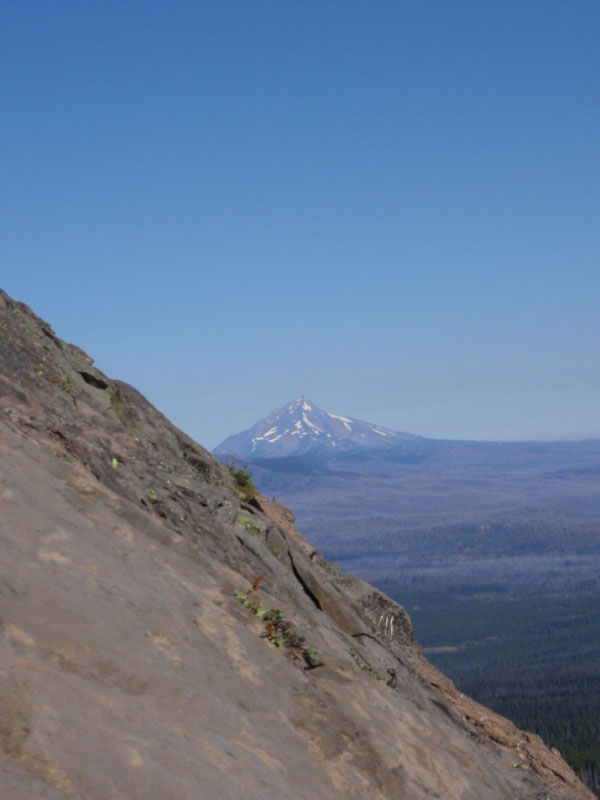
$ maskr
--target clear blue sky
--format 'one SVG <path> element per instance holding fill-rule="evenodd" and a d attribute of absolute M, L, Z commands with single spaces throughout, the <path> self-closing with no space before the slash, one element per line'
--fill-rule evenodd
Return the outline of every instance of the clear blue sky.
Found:
<path fill-rule="evenodd" d="M 325 409 L 427 436 L 507 439 L 600 436 L 600 3 L 596 0 L 325 0 L 117 0 L 9 0 L 0 6 L 1 153 L 0 287 L 32 306 L 61 336 L 85 348 L 104 372 L 133 384 L 180 426 L 209 448 L 302 393 Z"/>

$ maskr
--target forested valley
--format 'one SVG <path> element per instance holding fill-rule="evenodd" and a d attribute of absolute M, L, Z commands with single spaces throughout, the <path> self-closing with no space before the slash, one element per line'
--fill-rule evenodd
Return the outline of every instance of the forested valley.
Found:
<path fill-rule="evenodd" d="M 495 711 L 513 720 L 519 727 L 539 734 L 549 745 L 556 747 L 593 791 L 600 792 L 600 582 L 592 577 L 577 577 L 573 561 L 566 560 L 565 570 L 571 577 L 557 578 L 555 587 L 543 586 L 543 581 L 532 580 L 528 587 L 522 580 L 512 584 L 501 576 L 494 582 L 453 584 L 449 567 L 446 586 L 440 578 L 440 570 L 435 570 L 435 584 L 424 576 L 417 580 L 384 580 L 380 588 L 406 605 L 411 616 L 416 637 L 424 649 L 426 657 L 453 680 L 459 689 Z M 575 560 L 584 575 L 599 567 L 598 559 Z"/>

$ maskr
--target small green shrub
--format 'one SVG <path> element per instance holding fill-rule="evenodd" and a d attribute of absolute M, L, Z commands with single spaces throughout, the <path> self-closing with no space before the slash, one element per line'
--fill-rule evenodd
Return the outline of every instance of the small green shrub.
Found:
<path fill-rule="evenodd" d="M 317 651 L 311 648 L 306 648 L 301 652 L 303 652 L 303 656 L 306 663 L 306 669 L 313 669 L 323 664 L 319 657 Z"/>
<path fill-rule="evenodd" d="M 284 647 L 294 654 L 295 661 L 303 659 L 306 671 L 322 665 L 322 661 L 320 660 L 316 651 L 304 646 L 305 639 L 300 633 L 285 622 L 282 609 L 274 607 L 267 611 L 262 604 L 256 591 L 260 585 L 263 576 L 259 576 L 250 589 L 250 593 L 244 593 L 238 589 L 234 589 L 234 597 L 263 621 L 265 626 L 262 636 L 278 648 Z"/>
<path fill-rule="evenodd" d="M 243 605 L 254 613 L 258 617 L 262 618 L 266 615 L 266 610 L 257 596 L 251 597 L 237 589 L 234 590 L 234 595 Z"/>
<path fill-rule="evenodd" d="M 267 631 L 265 639 L 266 638 L 271 642 L 277 647 L 284 645 L 285 641 L 283 634 L 278 630 L 273 630 L 271 631 Z"/>
<path fill-rule="evenodd" d="M 286 628 L 284 632 L 286 638 L 290 645 L 296 647 L 301 647 L 304 641 L 304 637 L 300 634 L 293 628 Z"/>
<path fill-rule="evenodd" d="M 245 468 L 238 468 L 234 461 L 233 461 L 226 466 L 233 479 L 237 488 L 245 492 L 245 495 L 248 499 L 257 494 L 256 489 L 253 484 L 251 475 Z"/>

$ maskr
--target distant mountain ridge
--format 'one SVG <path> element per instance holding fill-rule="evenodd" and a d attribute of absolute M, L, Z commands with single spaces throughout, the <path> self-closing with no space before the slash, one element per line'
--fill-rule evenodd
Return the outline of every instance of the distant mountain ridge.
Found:
<path fill-rule="evenodd" d="M 321 409 L 305 396 L 301 395 L 296 400 L 273 412 L 248 429 L 227 438 L 213 450 L 215 454 L 265 458 L 278 458 L 301 455 L 313 451 L 337 452 L 361 448 L 389 448 L 402 442 L 422 440 L 419 436 L 391 430 L 382 426 L 327 412 Z"/>

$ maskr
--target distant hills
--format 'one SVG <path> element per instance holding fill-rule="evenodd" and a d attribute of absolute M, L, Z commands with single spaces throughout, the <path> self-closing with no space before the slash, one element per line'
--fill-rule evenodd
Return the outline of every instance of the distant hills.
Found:
<path fill-rule="evenodd" d="M 494 569 L 499 569 L 495 558 L 547 554 L 557 556 L 600 552 L 600 440 L 561 442 L 482 442 L 427 439 L 323 411 L 303 396 L 241 433 L 228 437 L 214 452 L 223 462 L 233 456 L 243 459 L 261 493 L 274 495 L 293 508 L 303 529 L 326 555 L 375 583 L 396 575 L 399 564 L 406 558 L 413 566 L 416 557 L 437 562 L 441 555 L 462 560 L 475 557 L 493 560 Z"/>
<path fill-rule="evenodd" d="M 421 437 L 324 411 L 305 396 L 300 396 L 289 404 L 272 412 L 248 429 L 229 437 L 213 450 L 216 455 L 231 455 L 256 458 L 275 458 L 304 455 L 310 453 L 314 456 L 364 448 L 387 449 L 406 441 L 420 441 Z"/>
<path fill-rule="evenodd" d="M 438 667 L 450 675 L 464 692 L 540 734 L 566 755 L 590 788 L 600 793 L 600 514 L 600 440 L 553 442 L 486 442 L 437 440 L 397 433 L 375 425 L 325 413 L 304 397 L 221 444 L 219 458 L 240 457 L 261 493 L 276 497 L 294 509 L 299 525 L 322 554 L 409 607 L 418 637 Z"/>

